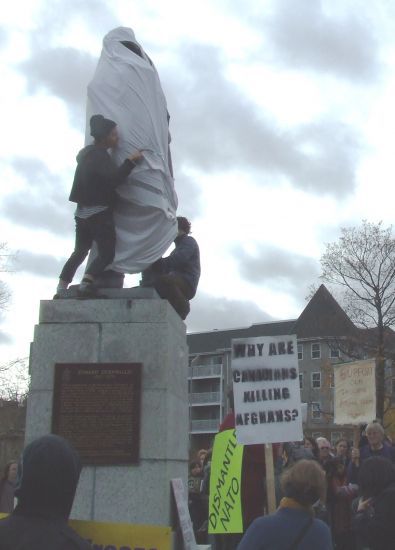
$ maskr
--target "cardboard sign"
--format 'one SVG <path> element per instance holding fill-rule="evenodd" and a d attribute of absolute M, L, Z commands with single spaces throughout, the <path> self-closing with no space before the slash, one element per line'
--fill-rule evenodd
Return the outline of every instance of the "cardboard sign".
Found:
<path fill-rule="evenodd" d="M 209 518 L 208 533 L 213 534 L 238 533 L 243 533 L 243 526 L 241 500 L 241 474 L 243 451 L 243 446 L 237 443 L 236 438 L 235 430 L 227 430 L 216 435 L 215 437 L 212 455 L 210 478 L 209 511 Z"/>
<path fill-rule="evenodd" d="M 237 441 L 242 444 L 272 443 L 303 440 L 303 435 L 296 335 L 279 336 L 238 339 L 232 340 L 232 370 L 234 397 Z"/>
<path fill-rule="evenodd" d="M 335 384 L 334 409 L 334 424 L 356 424 L 372 421 L 376 416 L 376 393 L 375 370 L 375 359 L 369 359 L 345 364 L 334 367 Z"/>
<path fill-rule="evenodd" d="M 183 481 L 179 478 L 171 479 L 171 482 L 176 503 L 178 515 L 184 543 L 184 550 L 196 550 L 197 546 L 190 515 L 188 507 L 188 502 L 186 498 Z"/>

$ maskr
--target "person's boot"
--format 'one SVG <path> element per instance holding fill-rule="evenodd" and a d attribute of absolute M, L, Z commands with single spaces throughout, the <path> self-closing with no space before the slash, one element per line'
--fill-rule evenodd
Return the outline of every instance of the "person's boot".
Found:
<path fill-rule="evenodd" d="M 87 277 L 84 277 L 81 282 L 78 288 L 77 293 L 78 298 L 92 298 L 96 297 L 97 293 L 97 290 L 94 284 L 93 280 Z"/>

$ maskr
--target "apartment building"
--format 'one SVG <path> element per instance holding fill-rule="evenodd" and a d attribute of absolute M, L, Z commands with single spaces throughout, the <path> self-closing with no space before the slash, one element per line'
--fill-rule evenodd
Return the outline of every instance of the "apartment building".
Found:
<path fill-rule="evenodd" d="M 235 338 L 287 335 L 297 334 L 300 385 L 302 402 L 307 403 L 307 419 L 304 425 L 305 434 L 316 437 L 323 435 L 333 442 L 343 436 L 352 438 L 352 430 L 348 427 L 336 426 L 333 422 L 333 407 L 334 389 L 333 366 L 337 363 L 345 362 L 349 360 L 341 351 L 341 341 L 354 334 L 357 329 L 324 285 L 321 285 L 297 319 L 255 324 L 249 327 L 187 334 L 189 350 L 189 370 L 188 374 L 189 392 L 190 444 L 191 454 L 200 448 L 209 448 L 218 429 L 229 408 L 227 400 L 227 391 L 231 386 L 231 341 Z"/>

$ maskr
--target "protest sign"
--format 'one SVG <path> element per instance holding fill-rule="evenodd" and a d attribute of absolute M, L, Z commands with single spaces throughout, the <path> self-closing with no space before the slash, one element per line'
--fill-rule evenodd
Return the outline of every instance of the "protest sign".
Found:
<path fill-rule="evenodd" d="M 296 336 L 281 336 L 250 338 L 232 340 L 232 370 L 235 412 L 236 434 L 238 443 L 243 444 L 271 443 L 302 440 L 303 436 L 299 379 Z"/>
<path fill-rule="evenodd" d="M 196 550 L 197 546 L 190 515 L 188 506 L 188 502 L 185 493 L 183 481 L 179 478 L 171 479 L 171 482 L 176 503 L 178 515 L 184 543 L 184 550 Z"/>
<path fill-rule="evenodd" d="M 243 533 L 243 525 L 241 503 L 241 474 L 243 451 L 243 446 L 237 444 L 235 430 L 225 430 L 215 436 L 212 456 L 210 478 L 209 511 L 209 521 L 208 532 L 212 534 Z"/>
<path fill-rule="evenodd" d="M 372 421 L 376 416 L 376 394 L 375 371 L 375 359 L 369 359 L 340 365 L 334 367 L 335 388 L 334 393 L 334 424 L 357 424 Z"/>

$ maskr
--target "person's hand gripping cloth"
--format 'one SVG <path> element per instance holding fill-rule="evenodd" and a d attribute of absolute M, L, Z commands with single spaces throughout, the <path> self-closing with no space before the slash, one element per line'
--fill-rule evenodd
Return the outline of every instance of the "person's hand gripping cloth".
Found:
<path fill-rule="evenodd" d="M 114 261 L 108 268 L 121 273 L 137 273 L 142 271 L 163 255 L 177 235 L 176 211 L 178 202 L 173 179 L 169 144 L 170 140 L 166 100 L 154 65 L 136 40 L 132 29 L 120 27 L 111 31 L 104 37 L 103 48 L 94 76 L 88 87 L 87 110 L 87 122 L 93 114 L 100 114 L 116 122 L 120 138 L 118 146 L 113 152 L 114 161 L 119 165 L 133 151 L 141 150 L 144 157 L 133 170 L 126 182 L 117 187 L 118 198 L 114 211 L 116 234 L 116 249 Z M 85 141 L 90 142 L 89 129 Z"/>

